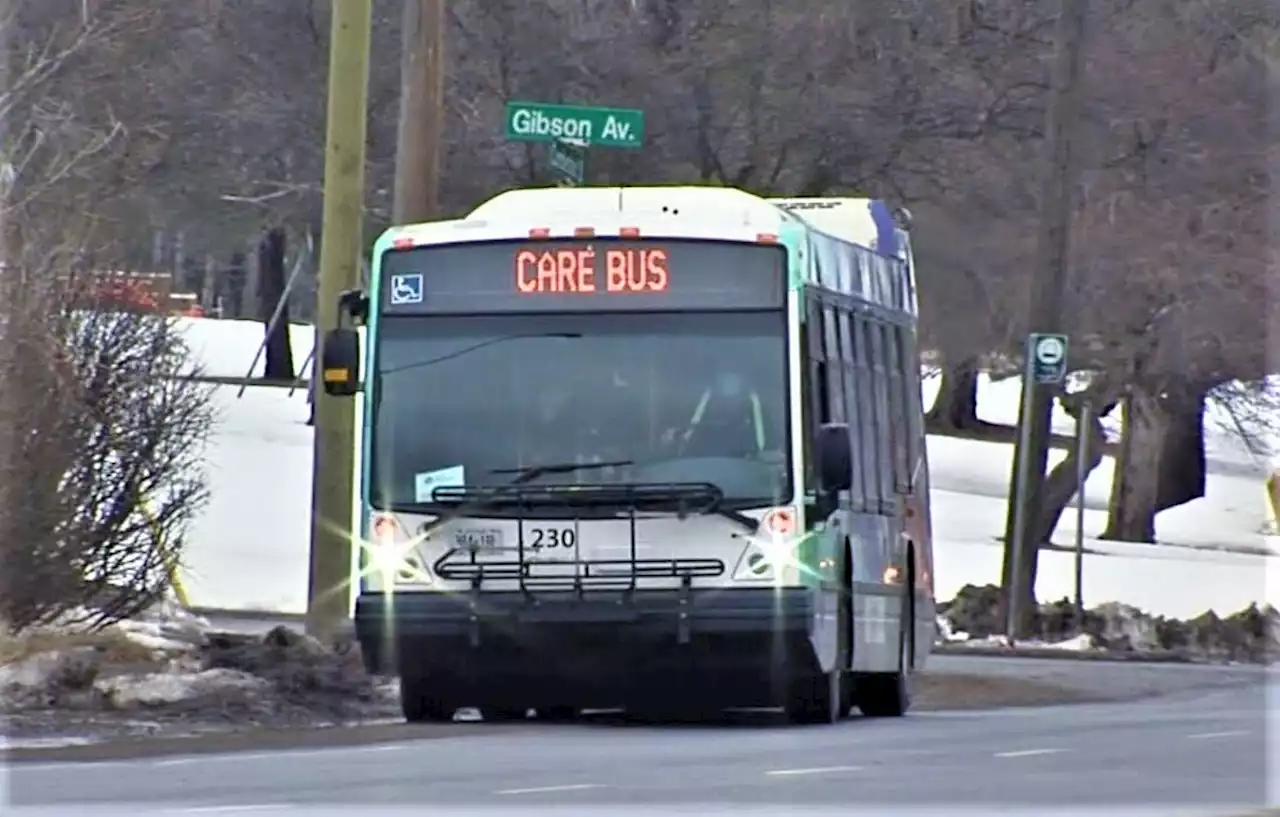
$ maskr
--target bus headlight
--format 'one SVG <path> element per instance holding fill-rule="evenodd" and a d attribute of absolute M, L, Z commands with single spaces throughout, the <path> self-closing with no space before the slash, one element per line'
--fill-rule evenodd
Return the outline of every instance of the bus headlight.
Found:
<path fill-rule="evenodd" d="M 431 582 L 429 573 L 415 551 L 419 540 L 404 538 L 399 524 L 392 515 L 380 515 L 374 518 L 372 526 L 372 541 L 364 544 L 367 556 L 368 572 L 380 578 L 384 586 L 399 584 L 426 584 Z"/>

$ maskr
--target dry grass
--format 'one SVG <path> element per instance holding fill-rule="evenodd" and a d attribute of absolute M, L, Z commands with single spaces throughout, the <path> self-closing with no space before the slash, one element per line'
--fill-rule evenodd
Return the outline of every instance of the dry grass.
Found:
<path fill-rule="evenodd" d="M 985 709 L 1003 707 L 1038 706 L 1101 700 L 1102 696 L 1037 680 L 1009 677 L 997 677 L 957 674 L 926 674 L 919 680 L 912 708 L 927 710 Z"/>
<path fill-rule="evenodd" d="M 84 633 L 37 630 L 15 636 L 0 632 L 0 666 L 15 663 L 40 654 L 89 647 L 98 650 L 103 664 L 127 666 L 156 664 L 155 651 L 130 639 L 123 632 L 108 629 L 100 632 Z"/>

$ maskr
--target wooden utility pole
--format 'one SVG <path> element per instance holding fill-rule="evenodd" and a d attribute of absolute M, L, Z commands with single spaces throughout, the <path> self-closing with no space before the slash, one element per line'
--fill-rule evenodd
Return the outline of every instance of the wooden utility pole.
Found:
<path fill-rule="evenodd" d="M 1082 56 L 1089 0 L 1060 0 L 1055 35 L 1055 57 L 1046 126 L 1044 172 L 1037 250 L 1036 279 L 1032 288 L 1028 327 L 1030 333 L 1060 333 L 1069 268 L 1070 236 L 1078 174 L 1074 141 L 1080 115 L 1083 79 Z M 1015 450 L 1006 528 L 1003 593 L 1007 616 L 1013 627 L 1010 637 L 1021 637 L 1028 632 L 1032 610 L 1028 606 L 1034 596 L 1031 569 L 1040 544 L 1036 537 L 1051 427 L 1054 386 L 1037 385 L 1029 392 L 1032 400 L 1020 404 L 1018 423 L 1031 423 L 1027 440 L 1030 450 L 1024 459 L 1022 450 Z M 1020 461 L 1029 469 L 1025 493 L 1018 495 Z M 1024 514 L 1016 514 L 1018 503 L 1027 503 Z"/>
<path fill-rule="evenodd" d="M 320 254 L 317 319 L 321 331 L 337 325 L 340 292 L 359 287 L 366 152 L 367 98 L 372 12 L 372 0 L 332 0 L 322 238 Z M 354 510 L 354 399 L 330 397 L 320 390 L 316 391 L 313 469 L 313 492 L 307 620 L 307 632 L 325 641 L 333 637 L 350 614 L 351 538 Z"/>
<path fill-rule="evenodd" d="M 402 27 L 401 79 L 401 95 L 395 171 L 393 221 L 398 224 L 427 221 L 438 217 L 440 172 L 444 113 L 445 67 L 444 45 L 446 25 L 445 0 L 404 0 Z"/>

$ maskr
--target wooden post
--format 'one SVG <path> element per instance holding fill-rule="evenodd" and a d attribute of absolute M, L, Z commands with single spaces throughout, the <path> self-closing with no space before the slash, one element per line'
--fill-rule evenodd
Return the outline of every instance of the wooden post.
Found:
<path fill-rule="evenodd" d="M 444 113 L 445 69 L 444 43 L 446 27 L 445 0 L 404 0 L 402 28 L 401 81 L 400 113 L 395 168 L 393 221 L 398 224 L 427 221 L 438 217 L 440 172 Z"/>
<path fill-rule="evenodd" d="M 363 198 L 367 124 L 367 93 L 373 0 L 335 0 L 332 5 L 329 70 L 322 241 L 320 256 L 317 327 L 321 331 L 337 325 L 340 292 L 358 286 L 362 247 Z M 307 619 L 307 632 L 326 642 L 336 634 L 350 614 L 350 587 L 352 560 L 353 485 L 355 400 L 330 396 L 320 391 L 316 395 L 313 471 L 313 496 Z"/>

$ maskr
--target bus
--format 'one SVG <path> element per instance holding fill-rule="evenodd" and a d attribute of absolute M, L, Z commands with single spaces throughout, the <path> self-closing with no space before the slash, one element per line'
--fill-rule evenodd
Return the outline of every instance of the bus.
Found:
<path fill-rule="evenodd" d="M 403 715 L 410 722 L 450 720 L 462 708 L 478 709 L 486 720 L 575 718 L 585 709 L 622 709 L 638 717 L 696 716 L 735 708 L 779 707 L 793 723 L 835 723 L 857 709 L 866 716 L 902 716 L 933 643 L 935 623 L 926 449 L 916 335 L 917 299 L 908 228 L 879 200 L 766 199 L 733 188 L 671 187 L 516 189 L 491 198 L 463 219 L 392 227 L 374 245 L 369 290 L 343 293 L 338 321 L 321 339 L 321 380 L 327 395 L 360 400 L 360 497 L 353 537 L 360 553 L 353 623 L 368 668 L 399 675 Z"/>

